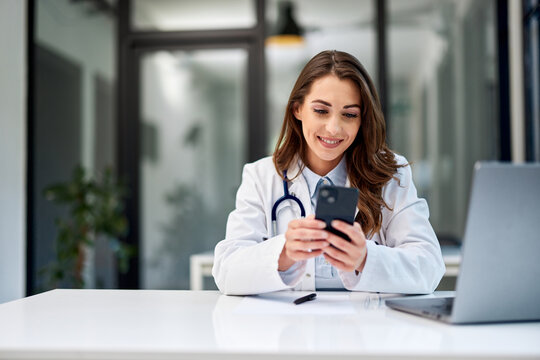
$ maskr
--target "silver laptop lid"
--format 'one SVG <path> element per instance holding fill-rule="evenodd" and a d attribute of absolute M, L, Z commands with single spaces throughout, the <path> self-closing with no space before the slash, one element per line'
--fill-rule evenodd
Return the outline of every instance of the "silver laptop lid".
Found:
<path fill-rule="evenodd" d="M 540 319 L 540 164 L 476 163 L 462 252 L 463 256 L 456 288 L 456 296 L 452 313 L 452 322 L 508 321 Z"/>

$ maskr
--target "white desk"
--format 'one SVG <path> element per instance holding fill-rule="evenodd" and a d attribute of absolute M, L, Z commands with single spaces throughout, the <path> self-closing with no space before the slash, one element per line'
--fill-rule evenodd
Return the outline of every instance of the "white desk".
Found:
<path fill-rule="evenodd" d="M 205 276 L 212 276 L 213 259 L 213 251 L 210 251 L 201 253 L 190 255 L 190 290 L 203 290 L 203 282 Z M 442 249 L 444 262 L 446 267 L 445 277 L 456 277 L 459 272 L 459 268 L 461 260 L 461 255 L 459 247 L 443 247 Z"/>
<path fill-rule="evenodd" d="M 337 293 L 320 293 L 317 300 L 296 307 L 287 301 L 283 303 L 293 313 L 283 314 L 263 310 L 256 313 L 246 311 L 244 298 L 225 296 L 214 291 L 57 290 L 0 305 L 0 359 L 215 359 L 343 359 L 435 358 L 446 359 L 466 358 L 471 359 L 540 358 L 540 322 L 486 325 L 452 326 L 394 311 L 385 307 L 381 298 L 375 294 L 341 292 Z M 348 314 L 309 313 L 310 305 L 324 305 L 325 300 L 342 298 L 340 309 L 346 308 L 350 310 Z M 284 294 L 295 297 L 302 293 Z"/>

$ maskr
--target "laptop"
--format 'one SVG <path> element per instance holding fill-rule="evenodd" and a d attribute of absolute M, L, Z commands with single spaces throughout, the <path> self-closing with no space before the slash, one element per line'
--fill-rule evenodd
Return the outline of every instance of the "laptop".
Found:
<path fill-rule="evenodd" d="M 409 297 L 386 300 L 386 305 L 390 308 L 454 324 L 515 321 L 540 320 L 540 163 L 532 164 L 516 164 L 488 162 L 475 164 L 472 189 L 462 249 L 462 259 L 454 297 L 437 298 L 431 297 Z"/>

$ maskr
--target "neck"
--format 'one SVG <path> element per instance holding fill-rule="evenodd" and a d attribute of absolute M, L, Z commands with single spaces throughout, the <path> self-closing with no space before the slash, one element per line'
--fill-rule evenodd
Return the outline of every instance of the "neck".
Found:
<path fill-rule="evenodd" d="M 343 155 L 331 161 L 325 161 L 320 159 L 316 159 L 319 161 L 312 161 L 308 159 L 308 163 L 307 165 L 311 171 L 322 177 L 326 176 L 326 175 L 336 167 L 342 159 Z"/>

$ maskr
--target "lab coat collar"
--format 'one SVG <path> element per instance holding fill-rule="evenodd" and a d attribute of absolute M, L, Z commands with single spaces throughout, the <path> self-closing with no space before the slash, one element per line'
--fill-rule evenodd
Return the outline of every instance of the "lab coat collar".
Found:
<path fill-rule="evenodd" d="M 291 180 L 294 184 L 301 176 L 301 168 L 303 164 L 303 163 L 298 155 L 297 155 L 293 161 L 292 160 L 291 165 L 287 171 L 287 175 L 288 179 L 293 179 L 295 180 Z"/>
<path fill-rule="evenodd" d="M 311 205 L 311 200 L 309 192 L 307 183 L 305 179 L 301 174 L 301 168 L 303 164 L 298 155 L 293 161 L 290 168 L 287 172 L 287 176 L 289 179 L 293 179 L 289 184 L 289 193 L 293 194 L 300 199 L 304 207 L 306 212 L 306 216 L 312 214 L 313 212 Z"/>

